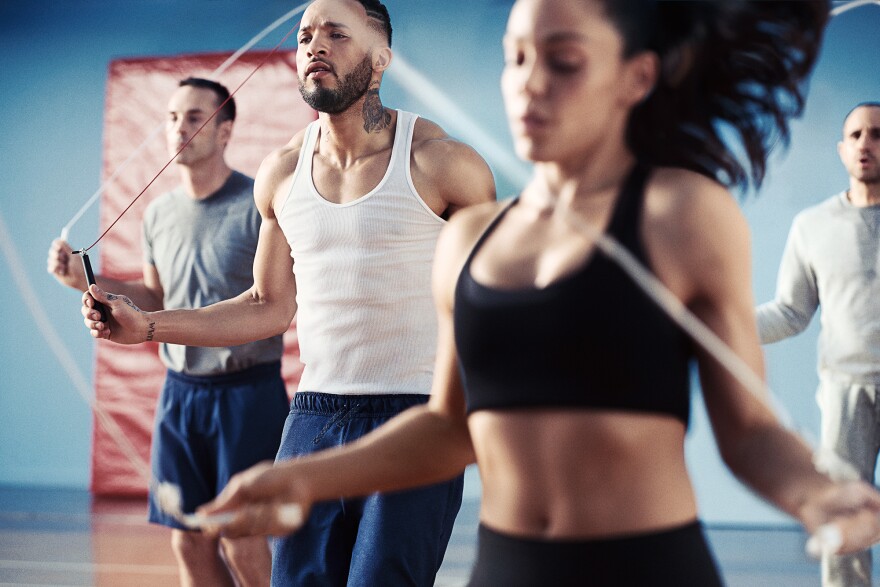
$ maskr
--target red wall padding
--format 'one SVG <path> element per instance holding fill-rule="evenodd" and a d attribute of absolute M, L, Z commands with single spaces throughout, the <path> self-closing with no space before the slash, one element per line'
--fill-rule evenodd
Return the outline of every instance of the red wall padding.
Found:
<path fill-rule="evenodd" d="M 111 62 L 106 96 L 103 155 L 104 182 L 165 119 L 167 103 L 179 80 L 190 76 L 207 77 L 231 56 L 230 52 L 169 57 L 115 60 Z M 253 177 L 262 159 L 272 150 L 285 144 L 297 132 L 317 116 L 302 100 L 298 90 L 295 67 L 295 52 L 285 51 L 274 53 L 235 95 L 238 112 L 233 135 L 226 154 L 230 166 Z M 149 460 L 149 447 L 156 401 L 166 372 L 159 359 L 157 344 L 126 346 L 101 341 L 97 344 L 95 374 L 95 400 L 98 408 L 111 417 L 147 464 Z M 130 209 L 100 243 L 100 272 L 122 280 L 140 277 L 142 271 L 141 220 L 146 206 L 153 198 L 176 185 L 179 180 L 173 163 Z M 144 495 L 148 486 L 141 467 L 119 446 L 118 432 L 107 427 L 95 416 L 92 457 L 91 491 L 98 495 Z M 163 131 L 159 131 L 102 194 L 100 220 L 102 233 L 168 161 Z M 257 51 L 243 55 L 217 79 L 233 92 L 270 52 Z M 283 372 L 291 397 L 302 373 L 294 324 L 285 336 Z"/>

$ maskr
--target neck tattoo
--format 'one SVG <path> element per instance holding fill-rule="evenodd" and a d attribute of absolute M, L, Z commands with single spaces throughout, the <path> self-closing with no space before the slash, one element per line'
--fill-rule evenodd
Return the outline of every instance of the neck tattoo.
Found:
<path fill-rule="evenodd" d="M 364 130 L 368 133 L 375 132 L 379 132 L 390 126 L 391 116 L 384 107 L 379 96 L 379 85 L 376 81 L 367 92 L 363 106 L 363 110 Z"/>

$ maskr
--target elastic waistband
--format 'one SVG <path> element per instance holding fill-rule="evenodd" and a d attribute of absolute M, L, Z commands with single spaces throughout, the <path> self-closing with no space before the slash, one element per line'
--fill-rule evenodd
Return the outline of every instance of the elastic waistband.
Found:
<path fill-rule="evenodd" d="M 251 381 L 266 378 L 275 375 L 280 375 L 281 365 L 281 361 L 274 361 L 266 363 L 262 363 L 236 372 L 213 375 L 194 375 L 177 372 L 169 369 L 167 373 L 168 378 L 184 383 L 194 385 L 233 386 Z"/>
<path fill-rule="evenodd" d="M 584 539 L 550 539 L 521 537 L 506 534 L 488 527 L 480 522 L 478 526 L 479 541 L 500 544 L 508 543 L 513 544 L 528 545 L 541 548 L 552 547 L 586 547 L 617 544 L 622 545 L 684 537 L 703 536 L 703 523 L 698 519 L 678 526 L 663 529 L 638 532 L 616 536 Z"/>
<path fill-rule="evenodd" d="M 293 396 L 292 409 L 322 414 L 333 414 L 343 410 L 356 409 L 357 413 L 367 416 L 394 415 L 410 407 L 425 404 L 428 400 L 429 396 L 425 394 L 374 394 L 364 395 L 334 394 L 315 392 L 297 391 Z"/>

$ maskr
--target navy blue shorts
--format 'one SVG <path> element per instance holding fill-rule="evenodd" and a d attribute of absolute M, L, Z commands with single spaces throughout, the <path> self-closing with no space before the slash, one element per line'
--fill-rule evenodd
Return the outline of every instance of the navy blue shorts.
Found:
<path fill-rule="evenodd" d="M 409 491 L 370 495 L 366 498 L 337 500 L 315 504 L 305 525 L 299 532 L 272 541 L 272 585 L 276 587 L 359 586 L 370 587 L 431 586 L 440 567 L 462 499 L 463 475 L 451 481 Z M 426 403 L 428 396 L 419 394 L 350 396 L 297 391 L 284 431 L 278 461 L 349 443 L 376 428 L 405 409 Z"/>
<path fill-rule="evenodd" d="M 588 540 L 543 540 L 519 538 L 498 533 L 480 524 L 477 559 L 468 587 L 475 587 L 580 587 L 584 586 L 607 587 L 722 587 L 722 582 L 699 521 L 676 528 L 616 538 Z"/>
<path fill-rule="evenodd" d="M 289 411 L 289 402 L 280 370 L 280 361 L 255 366 L 235 373 L 213 376 L 191 376 L 169 370 L 156 410 L 151 451 L 152 473 L 155 481 L 175 483 L 182 490 L 182 511 L 189 514 L 198 506 L 214 498 L 226 485 L 231 476 L 261 461 L 273 459 L 278 449 L 285 419 Z M 158 509 L 151 487 L 149 503 L 149 521 L 185 530 L 179 522 Z"/>

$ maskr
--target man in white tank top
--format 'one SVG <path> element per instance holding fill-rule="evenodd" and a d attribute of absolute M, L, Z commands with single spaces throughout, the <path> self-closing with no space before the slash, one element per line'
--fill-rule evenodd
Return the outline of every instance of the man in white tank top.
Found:
<path fill-rule="evenodd" d="M 493 174 L 474 149 L 452 139 L 434 123 L 384 106 L 378 96 L 383 73 L 391 62 L 391 25 L 386 8 L 377 0 L 316 0 L 304 13 L 298 36 L 297 65 L 303 99 L 319 112 L 319 119 L 265 159 L 256 178 L 255 197 L 263 219 L 254 270 L 254 286 L 237 297 L 197 310 L 141 312 L 126 300 L 94 288 L 84 295 L 84 316 L 93 336 L 127 344 L 151 340 L 199 346 L 230 346 L 284 332 L 295 315 L 305 371 L 285 427 L 278 459 L 290 458 L 353 441 L 405 409 L 426 402 L 430 392 L 437 331 L 429 284 L 434 245 L 445 218 L 463 206 L 495 201 Z M 462 477 L 450 482 L 406 492 L 321 503 L 313 508 L 301 531 L 273 542 L 273 585 L 433 585 L 461 501 Z M 111 312 L 108 323 L 99 323 L 93 300 L 105 303 Z M 236 479 L 242 484 L 265 468 L 253 469 Z"/>

